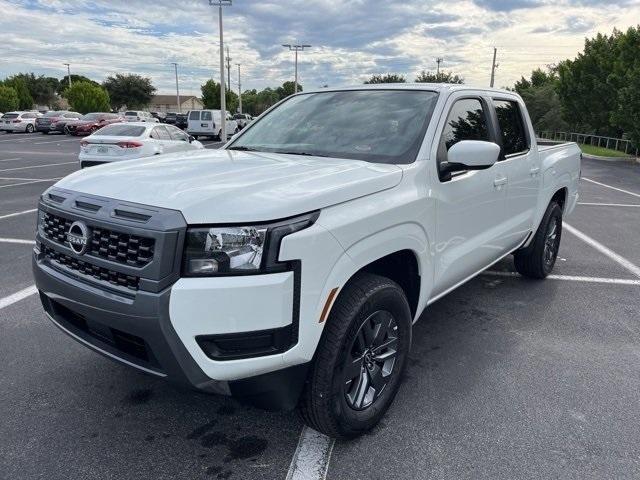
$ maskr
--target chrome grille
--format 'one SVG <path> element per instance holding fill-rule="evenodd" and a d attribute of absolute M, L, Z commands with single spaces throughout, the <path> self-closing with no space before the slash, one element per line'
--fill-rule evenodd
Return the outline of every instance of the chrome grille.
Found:
<path fill-rule="evenodd" d="M 125 287 L 131 290 L 138 290 L 139 284 L 139 277 L 128 275 L 91 264 L 56 251 L 49 247 L 43 246 L 42 251 L 47 259 L 54 264 L 58 264 L 81 274 L 103 282 L 107 282 L 113 285 Z"/>

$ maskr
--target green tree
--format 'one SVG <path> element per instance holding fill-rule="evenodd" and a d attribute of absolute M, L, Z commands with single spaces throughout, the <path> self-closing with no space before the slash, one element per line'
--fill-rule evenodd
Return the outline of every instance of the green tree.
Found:
<path fill-rule="evenodd" d="M 455 75 L 450 72 L 443 72 L 437 73 L 423 71 L 416 77 L 415 82 L 420 83 L 441 83 L 462 84 L 464 83 L 464 79 L 458 75 Z"/>
<path fill-rule="evenodd" d="M 85 114 L 91 112 L 105 112 L 110 110 L 110 103 L 109 96 L 106 90 L 102 87 L 93 83 L 80 81 L 72 84 L 72 86 L 65 91 L 65 96 L 73 110 Z"/>
<path fill-rule="evenodd" d="M 18 109 L 19 103 L 19 99 L 17 93 L 14 88 L 2 85 L 0 85 L 0 112 L 6 113 L 6 112 Z"/>
<path fill-rule="evenodd" d="M 113 109 L 117 110 L 124 107 L 131 109 L 140 108 L 144 107 L 149 104 L 156 89 L 152 84 L 150 78 L 145 77 L 135 74 L 116 74 L 115 76 L 111 76 L 106 79 L 102 86 L 105 88 L 109 95 Z"/>
<path fill-rule="evenodd" d="M 291 81 L 285 81 L 282 85 L 276 89 L 279 99 L 283 99 L 289 96 L 294 94 L 295 82 Z M 304 91 L 302 85 L 298 84 L 298 92 Z"/>
<path fill-rule="evenodd" d="M 4 82 L 4 85 L 10 87 L 14 89 L 18 97 L 18 108 L 21 110 L 28 110 L 33 107 L 34 101 L 29 91 L 27 84 L 22 76 L 15 76 L 7 78 Z"/>
<path fill-rule="evenodd" d="M 406 80 L 404 76 L 396 74 L 386 74 L 382 75 L 378 74 L 379 75 L 372 75 L 369 79 L 364 82 L 364 84 L 371 84 L 392 83 L 406 83 Z"/>
<path fill-rule="evenodd" d="M 558 82 L 557 70 L 553 67 L 549 67 L 547 71 L 539 69 L 533 70 L 529 79 L 523 77 L 514 85 L 514 89 L 523 99 L 525 103 L 535 130 L 538 132 L 545 131 L 564 131 L 569 129 L 569 125 L 562 119 L 562 107 L 561 102 L 556 90 Z"/>
<path fill-rule="evenodd" d="M 59 80 L 56 92 L 60 95 L 64 96 L 64 93 L 69 86 L 69 76 L 65 75 L 61 80 Z M 95 85 L 99 85 L 99 83 L 92 80 L 85 76 L 72 74 L 71 79 L 72 83 L 79 82 L 85 82 L 90 83 Z"/>
<path fill-rule="evenodd" d="M 220 108 L 220 84 L 211 79 L 201 86 L 202 101 L 205 108 L 219 110 Z M 238 98 L 236 93 L 230 90 L 226 90 L 225 98 L 226 108 L 229 112 L 235 112 L 238 105 Z"/>

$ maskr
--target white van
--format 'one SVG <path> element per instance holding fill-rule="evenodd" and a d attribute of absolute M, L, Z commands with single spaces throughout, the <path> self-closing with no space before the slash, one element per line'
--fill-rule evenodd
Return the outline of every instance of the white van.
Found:
<path fill-rule="evenodd" d="M 191 110 L 188 116 L 187 133 L 197 139 L 200 136 L 210 136 L 226 142 L 227 139 L 238 131 L 238 125 L 229 112 L 226 112 L 226 138 L 223 138 L 221 130 L 221 110 Z"/>

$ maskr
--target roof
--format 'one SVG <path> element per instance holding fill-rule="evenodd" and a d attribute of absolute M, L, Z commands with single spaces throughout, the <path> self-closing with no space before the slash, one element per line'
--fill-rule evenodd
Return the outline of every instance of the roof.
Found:
<path fill-rule="evenodd" d="M 154 95 L 151 100 L 150 105 L 165 105 L 176 104 L 176 99 L 177 101 L 176 95 Z M 180 98 L 180 102 L 183 103 L 190 100 L 194 99 L 199 100 L 198 98 L 192 95 L 185 96 L 181 95 Z"/>

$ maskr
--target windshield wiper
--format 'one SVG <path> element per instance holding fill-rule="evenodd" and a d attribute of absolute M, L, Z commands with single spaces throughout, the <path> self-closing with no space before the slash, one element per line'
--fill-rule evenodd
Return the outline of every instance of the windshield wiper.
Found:
<path fill-rule="evenodd" d="M 294 151 L 275 151 L 270 153 L 285 154 L 296 155 L 307 156 L 328 157 L 327 155 L 318 154 L 306 152 Z"/>
<path fill-rule="evenodd" d="M 242 146 L 232 146 L 227 149 L 228 150 L 249 151 L 260 151 L 257 149 L 252 147 Z"/>

